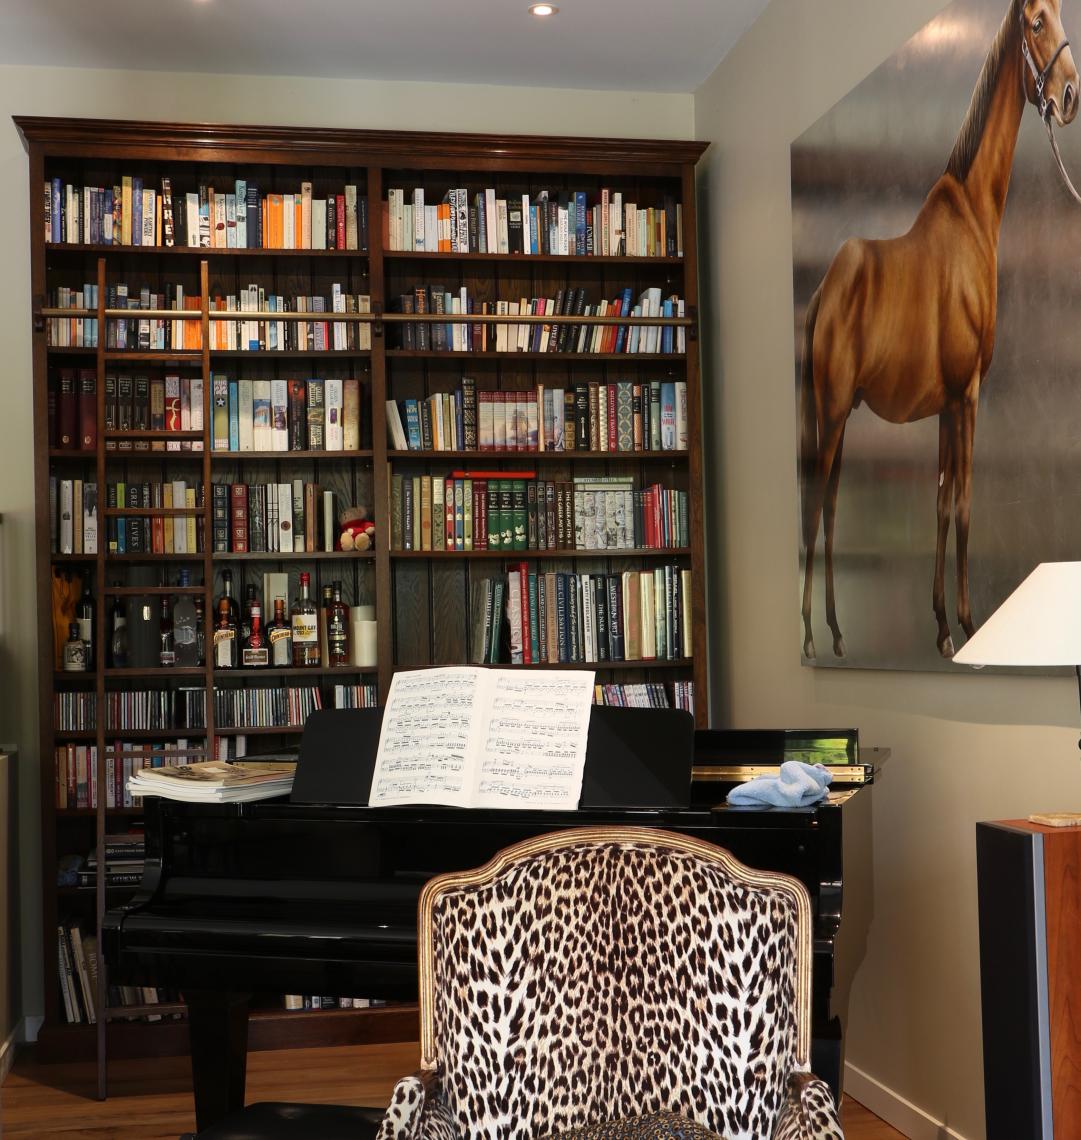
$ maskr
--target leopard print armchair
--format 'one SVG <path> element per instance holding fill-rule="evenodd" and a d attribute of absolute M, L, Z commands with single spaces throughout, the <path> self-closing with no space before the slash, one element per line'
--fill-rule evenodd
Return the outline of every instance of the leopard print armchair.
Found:
<path fill-rule="evenodd" d="M 476 871 L 441 875 L 428 883 L 421 896 L 418 922 L 422 1070 L 397 1084 L 378 1140 L 529 1140 L 595 1123 L 672 1110 L 730 1140 L 844 1140 L 830 1090 L 809 1072 L 812 913 L 805 887 L 790 877 L 751 870 L 712 844 L 652 829 L 580 828 L 512 845 Z"/>

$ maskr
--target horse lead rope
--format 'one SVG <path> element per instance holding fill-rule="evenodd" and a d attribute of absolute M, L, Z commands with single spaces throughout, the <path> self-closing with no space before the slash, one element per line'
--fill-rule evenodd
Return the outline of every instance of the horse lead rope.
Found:
<path fill-rule="evenodd" d="M 1054 134 L 1051 116 L 1048 116 L 1045 121 L 1053 153 L 1066 188 L 1077 203 L 1081 205 L 1081 195 L 1074 186 L 1065 166 Z"/>

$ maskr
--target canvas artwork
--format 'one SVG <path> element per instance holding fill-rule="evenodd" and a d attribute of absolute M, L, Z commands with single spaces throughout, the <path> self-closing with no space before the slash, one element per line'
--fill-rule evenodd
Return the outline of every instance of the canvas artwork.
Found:
<path fill-rule="evenodd" d="M 1081 558 L 1081 207 L 1068 178 L 1081 179 L 1081 124 L 1071 126 L 1078 109 L 1078 73 L 1068 39 L 1074 12 L 1068 0 L 955 0 L 792 144 L 796 399 L 799 433 L 801 643 L 805 664 L 956 671 L 950 657 L 1039 561 Z"/>

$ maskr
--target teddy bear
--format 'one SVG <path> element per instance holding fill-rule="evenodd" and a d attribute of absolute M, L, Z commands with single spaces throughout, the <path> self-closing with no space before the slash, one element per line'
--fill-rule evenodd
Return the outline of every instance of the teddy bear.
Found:
<path fill-rule="evenodd" d="M 375 523 L 370 521 L 368 508 L 360 505 L 342 510 L 339 514 L 339 549 L 343 551 L 364 551 L 373 548 L 375 539 Z"/>

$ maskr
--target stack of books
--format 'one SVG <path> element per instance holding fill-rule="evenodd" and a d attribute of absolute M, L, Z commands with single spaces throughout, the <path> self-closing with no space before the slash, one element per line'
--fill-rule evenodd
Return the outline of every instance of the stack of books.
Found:
<path fill-rule="evenodd" d="M 291 763 L 224 763 L 217 760 L 200 763 L 139 770 L 129 779 L 128 788 L 132 795 L 144 797 L 154 795 L 181 801 L 221 803 L 261 800 L 285 794 L 291 790 L 296 765 Z"/>

